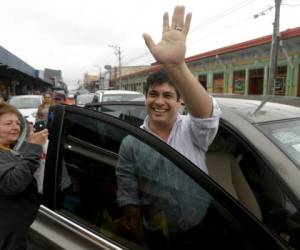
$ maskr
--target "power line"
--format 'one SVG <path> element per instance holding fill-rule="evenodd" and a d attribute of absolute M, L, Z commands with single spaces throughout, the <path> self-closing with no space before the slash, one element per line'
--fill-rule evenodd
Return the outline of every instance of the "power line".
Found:
<path fill-rule="evenodd" d="M 289 4 L 280 4 L 282 5 L 290 7 L 299 7 L 300 5 L 300 4 L 293 5 Z"/>
<path fill-rule="evenodd" d="M 215 22 L 228 15 L 231 14 L 236 11 L 248 5 L 255 0 L 245 0 L 231 7 L 208 19 L 202 23 L 197 25 L 192 29 L 191 29 L 190 33 L 192 33 L 197 30 Z"/>
<path fill-rule="evenodd" d="M 271 12 L 275 6 L 273 5 L 274 6 L 270 6 L 264 10 L 254 15 L 249 16 L 225 27 L 221 29 L 203 37 L 202 38 L 187 44 L 188 47 L 194 44 L 214 36 L 218 34 L 222 31 L 227 30 L 233 27 L 241 24 L 254 18 L 259 18 L 257 17 L 263 16 Z M 208 19 L 204 22 L 196 26 L 197 27 L 193 29 L 193 32 L 210 24 L 226 16 L 227 15 L 233 13 L 228 13 L 228 11 L 233 10 L 235 11 L 244 7 L 252 2 L 253 2 L 253 0 L 249 2 L 249 0 L 246 0 L 220 13 L 215 16 Z M 131 63 L 144 57 L 150 54 L 149 51 L 148 51 L 143 54 L 136 57 L 127 62 Z M 218 18 L 219 19 L 215 19 L 213 18 Z M 148 64 L 149 60 L 147 60 Z M 245 4 L 242 6 L 240 5 Z"/>
<path fill-rule="evenodd" d="M 191 34 L 192 33 L 199 29 L 200 29 L 208 25 L 213 23 L 222 18 L 248 5 L 254 1 L 256 0 L 245 0 L 229 8 L 210 18 L 209 18 L 205 21 L 204 22 L 197 25 L 192 29 L 191 29 L 189 33 Z M 131 59 L 124 64 L 128 64 L 140 59 L 150 54 L 149 53 L 148 51 L 136 57 Z"/>
<path fill-rule="evenodd" d="M 261 16 L 268 14 L 267 13 L 272 11 L 272 9 L 276 6 L 271 6 L 269 7 L 265 10 L 258 13 L 253 16 L 253 18 L 257 18 Z"/>

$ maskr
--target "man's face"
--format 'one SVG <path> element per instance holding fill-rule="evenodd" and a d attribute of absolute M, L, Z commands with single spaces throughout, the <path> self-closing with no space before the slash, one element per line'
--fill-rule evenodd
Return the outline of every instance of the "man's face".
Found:
<path fill-rule="evenodd" d="M 177 116 L 181 103 L 177 96 L 175 88 L 168 83 L 164 83 L 162 84 L 152 85 L 149 89 L 147 94 L 145 103 L 146 105 L 147 111 L 149 118 L 150 126 L 153 125 L 162 127 L 169 127 L 173 126 Z"/>
<path fill-rule="evenodd" d="M 55 104 L 64 104 L 65 102 L 65 100 L 63 98 L 59 96 L 55 96 L 54 99 Z"/>

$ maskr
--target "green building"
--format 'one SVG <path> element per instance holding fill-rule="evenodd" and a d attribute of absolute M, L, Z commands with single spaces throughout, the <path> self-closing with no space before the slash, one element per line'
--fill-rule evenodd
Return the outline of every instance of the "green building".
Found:
<path fill-rule="evenodd" d="M 186 62 L 196 78 L 198 78 L 200 83 L 206 88 L 209 93 L 216 93 L 250 95 L 265 95 L 267 91 L 267 84 L 270 60 L 270 53 L 272 36 L 270 35 L 206 52 L 186 58 Z M 300 27 L 289 29 L 280 33 L 280 40 L 278 52 L 277 67 L 274 93 L 277 95 L 296 96 L 300 96 L 300 73 L 299 69 L 300 59 Z M 146 78 L 149 73 L 159 70 L 160 65 L 154 63 L 149 69 L 143 70 L 122 76 L 122 88 L 132 90 L 142 91 Z"/>

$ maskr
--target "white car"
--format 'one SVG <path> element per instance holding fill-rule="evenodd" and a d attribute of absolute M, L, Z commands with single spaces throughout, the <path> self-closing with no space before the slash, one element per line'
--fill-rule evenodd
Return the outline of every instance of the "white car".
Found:
<path fill-rule="evenodd" d="M 8 103 L 16 107 L 26 119 L 27 121 L 32 123 L 34 124 L 35 122 L 37 110 L 39 106 L 42 102 L 43 100 L 43 96 L 41 95 L 20 95 L 16 96 L 12 96 L 9 100 Z"/>
<path fill-rule="evenodd" d="M 138 98 L 144 98 L 144 95 L 141 93 L 136 91 L 122 90 L 99 90 L 94 93 L 98 96 L 99 102 L 116 101 L 129 101 Z"/>
<path fill-rule="evenodd" d="M 93 93 L 89 93 L 87 94 L 83 94 L 77 95 L 77 97 L 75 99 L 75 103 L 77 106 L 84 107 L 85 105 L 85 104 L 94 102 L 98 102 L 98 95 L 97 95 Z"/>

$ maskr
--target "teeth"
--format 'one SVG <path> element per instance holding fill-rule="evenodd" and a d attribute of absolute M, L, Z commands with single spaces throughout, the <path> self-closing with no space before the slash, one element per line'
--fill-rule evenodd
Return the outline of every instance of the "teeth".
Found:
<path fill-rule="evenodd" d="M 161 113 L 166 112 L 166 109 L 160 109 L 154 108 L 154 111 Z"/>

